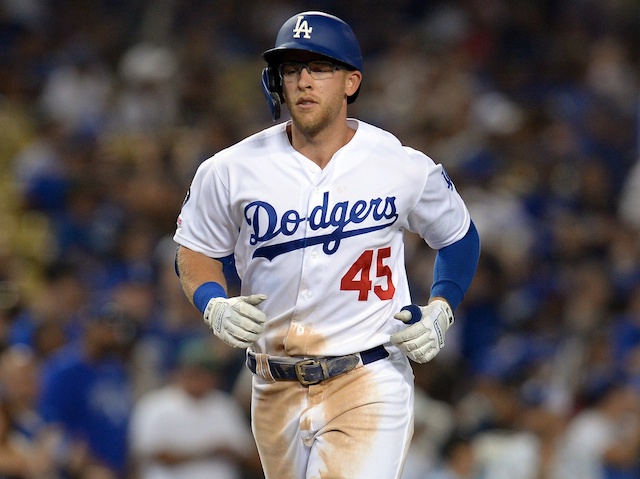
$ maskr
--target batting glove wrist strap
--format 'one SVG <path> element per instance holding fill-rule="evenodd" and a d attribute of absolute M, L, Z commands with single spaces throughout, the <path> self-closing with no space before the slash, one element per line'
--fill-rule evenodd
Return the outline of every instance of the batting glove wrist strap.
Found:
<path fill-rule="evenodd" d="M 227 298 L 227 294 L 223 286 L 216 282 L 211 281 L 201 284 L 195 291 L 193 297 L 193 304 L 204 314 L 206 308 L 211 298 Z"/>
<path fill-rule="evenodd" d="M 238 348 L 246 348 L 258 339 L 264 328 L 266 315 L 256 307 L 267 297 L 263 294 L 228 298 L 212 298 L 208 303 L 203 314 L 204 320 L 218 337 L 230 346 Z"/>
<path fill-rule="evenodd" d="M 421 319 L 403 330 L 391 336 L 391 342 L 406 355 L 415 362 L 424 363 L 433 359 L 445 345 L 445 334 L 454 321 L 453 311 L 446 301 L 437 299 L 423 307 L 419 307 Z M 393 317 L 405 323 L 409 323 L 416 319 L 411 309 L 403 309 Z"/>

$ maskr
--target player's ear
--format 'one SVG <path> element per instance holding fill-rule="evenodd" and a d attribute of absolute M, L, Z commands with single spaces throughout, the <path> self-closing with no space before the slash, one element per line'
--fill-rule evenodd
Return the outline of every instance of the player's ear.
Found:
<path fill-rule="evenodd" d="M 362 73 L 356 69 L 352 71 L 347 71 L 345 79 L 345 87 L 346 85 L 345 94 L 349 97 L 357 92 L 362 80 Z"/>

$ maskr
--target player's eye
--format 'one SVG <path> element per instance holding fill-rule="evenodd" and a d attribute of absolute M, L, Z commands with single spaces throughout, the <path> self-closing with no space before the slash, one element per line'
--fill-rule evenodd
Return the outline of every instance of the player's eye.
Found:
<path fill-rule="evenodd" d="M 307 63 L 307 67 L 311 74 L 332 74 L 334 70 L 334 66 L 331 62 L 318 61 Z"/>
<path fill-rule="evenodd" d="M 288 62 L 280 65 L 280 74 L 283 79 L 289 81 L 297 81 L 303 68 L 305 68 L 314 80 L 321 80 L 331 78 L 339 67 L 330 62 L 324 61 L 313 61 L 308 63 L 294 62 Z"/>
<path fill-rule="evenodd" d="M 283 63 L 280 68 L 281 75 L 285 78 L 292 78 L 298 75 L 305 64 L 296 63 L 290 62 L 292 63 Z"/>

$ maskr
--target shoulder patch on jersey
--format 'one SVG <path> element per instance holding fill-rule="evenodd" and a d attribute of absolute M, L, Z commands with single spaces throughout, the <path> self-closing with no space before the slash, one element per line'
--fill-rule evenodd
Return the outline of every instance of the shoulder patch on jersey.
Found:
<path fill-rule="evenodd" d="M 441 173 L 444 179 L 447 184 L 447 188 L 451 190 L 454 190 L 454 185 L 448 174 L 446 172 L 443 166 L 442 171 L 442 173 Z"/>

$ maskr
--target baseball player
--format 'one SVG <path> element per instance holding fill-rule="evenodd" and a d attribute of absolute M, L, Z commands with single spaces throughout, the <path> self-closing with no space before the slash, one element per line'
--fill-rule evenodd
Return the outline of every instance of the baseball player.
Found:
<path fill-rule="evenodd" d="M 407 357 L 419 363 L 430 361 L 444 346 L 446 332 L 454 321 L 454 312 L 472 281 L 479 255 L 479 238 L 464 203 L 443 168 L 424 154 L 401 144 L 392 134 L 347 116 L 347 105 L 357 98 L 364 73 L 359 43 L 350 27 L 339 18 L 322 12 L 303 12 L 288 19 L 280 29 L 274 47 L 262 54 L 267 63 L 261 81 L 274 121 L 280 117 L 281 104 L 285 104 L 291 117 L 220 152 L 203 162 L 196 172 L 180 214 L 174 239 L 179 243 L 176 265 L 185 293 L 201 311 L 215 335 L 231 346 L 247 349 L 247 365 L 252 372 L 252 427 L 267 479 L 340 478 L 399 478 L 413 431 L 413 373 Z M 417 232 L 437 253 L 429 302 L 424 306 L 411 305 L 404 262 L 403 231 Z M 223 266 L 234 259 L 241 281 L 241 296 L 227 298 Z"/>

